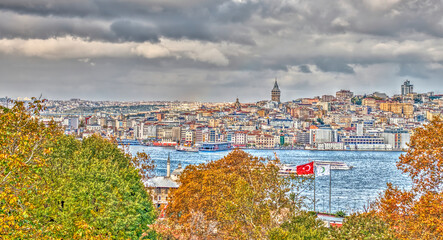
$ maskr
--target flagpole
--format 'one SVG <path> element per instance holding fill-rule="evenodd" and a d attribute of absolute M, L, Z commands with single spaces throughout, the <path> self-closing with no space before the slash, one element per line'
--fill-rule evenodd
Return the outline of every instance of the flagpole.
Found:
<path fill-rule="evenodd" d="M 316 212 L 316 187 L 315 184 L 316 186 L 315 175 L 315 170 L 314 172 L 314 212 Z"/>
<path fill-rule="evenodd" d="M 331 178 L 332 172 L 331 165 L 329 166 L 330 168 L 329 172 L 330 171 L 329 177 L 330 175 L 329 180 L 329 212 L 331 215 Z"/>

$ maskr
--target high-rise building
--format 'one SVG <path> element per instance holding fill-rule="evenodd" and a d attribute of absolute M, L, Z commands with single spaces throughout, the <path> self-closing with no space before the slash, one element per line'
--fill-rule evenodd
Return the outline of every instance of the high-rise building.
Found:
<path fill-rule="evenodd" d="M 413 85 L 409 83 L 411 82 L 408 80 L 406 80 L 402 86 L 401 84 L 401 95 L 403 96 L 407 95 L 411 93 L 413 93 Z"/>
<path fill-rule="evenodd" d="M 271 92 L 271 97 L 272 101 L 279 102 L 280 102 L 280 95 L 281 93 L 279 87 L 277 83 L 277 79 L 275 79 L 274 87 L 273 88 Z"/>

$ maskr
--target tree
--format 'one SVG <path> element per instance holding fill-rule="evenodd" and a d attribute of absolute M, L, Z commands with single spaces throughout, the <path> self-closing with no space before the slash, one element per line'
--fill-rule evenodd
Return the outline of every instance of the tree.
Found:
<path fill-rule="evenodd" d="M 385 222 L 372 211 L 359 214 L 354 214 L 349 216 L 345 218 L 343 225 L 340 227 L 332 227 L 326 239 L 336 240 L 345 239 L 360 239 L 383 240 L 389 240 L 396 239 L 393 232 L 389 227 L 389 225 Z"/>
<path fill-rule="evenodd" d="M 139 170 L 133 167 L 134 159 L 127 155 L 113 143 L 98 136 L 92 136 L 80 142 L 71 136 L 63 136 L 51 145 L 53 152 L 48 160 L 48 167 L 43 170 L 42 177 L 51 189 L 45 205 L 40 209 L 41 218 L 52 224 L 58 225 L 58 231 L 48 234 L 55 238 L 74 238 L 85 231 L 78 226 L 85 225 L 94 230 L 88 235 L 95 238 L 96 236 L 113 238 L 138 239 L 144 231 L 148 230 L 147 225 L 152 223 L 155 218 L 155 211 L 143 184 L 140 180 Z"/>
<path fill-rule="evenodd" d="M 0 239 L 109 239 L 113 238 L 126 239 L 137 239 L 148 230 L 148 225 L 155 220 L 155 212 L 142 182 L 141 177 L 148 177 L 152 168 L 149 157 L 145 154 L 140 154 L 135 157 L 129 156 L 113 142 L 95 136 L 79 141 L 70 136 L 64 136 L 59 128 L 53 123 L 46 125 L 38 121 L 38 113 L 43 108 L 40 99 L 28 104 L 17 101 L 12 109 L 1 108 L 0 114 Z"/>
<path fill-rule="evenodd" d="M 41 180 L 41 170 L 46 164 L 46 159 L 51 152 L 51 148 L 47 148 L 47 144 L 62 134 L 56 125 L 52 121 L 48 126 L 38 121 L 38 117 L 39 111 L 43 109 L 43 104 L 44 100 L 33 99 L 31 103 L 19 102 L 15 102 L 11 109 L 0 107 L 0 238 L 37 238 L 41 237 L 43 224 L 31 213 L 35 208 L 42 205 L 42 196 L 45 196 L 48 190 Z"/>
<path fill-rule="evenodd" d="M 356 105 L 362 105 L 362 99 L 359 97 L 354 96 L 351 100 L 352 103 Z"/>
<path fill-rule="evenodd" d="M 301 239 L 306 240 L 310 239 L 313 240 L 317 240 L 326 239 L 327 235 L 329 231 L 324 225 L 323 221 L 319 220 L 314 212 L 308 212 L 302 211 L 293 216 L 289 220 L 285 222 L 280 226 L 270 231 L 269 238 L 272 240 L 279 240 L 283 239 L 292 240 L 297 240 Z"/>
<path fill-rule="evenodd" d="M 405 155 L 401 156 L 396 166 L 401 170 L 410 176 L 412 181 L 412 186 L 411 190 L 402 190 L 389 183 L 387 189 L 382 195 L 378 204 L 378 210 L 380 215 L 395 231 L 397 237 L 403 239 L 440 239 L 443 234 L 443 123 L 438 117 L 422 128 L 417 128 L 411 138 L 409 145 L 410 147 Z"/>
<path fill-rule="evenodd" d="M 252 156 L 240 150 L 234 150 L 225 157 L 219 160 L 194 166 L 188 165 L 179 179 L 180 187 L 172 193 L 172 199 L 169 204 L 167 213 L 173 229 L 180 229 L 182 238 L 188 238 L 192 237 L 210 239 L 262 239 L 267 237 L 270 230 L 278 226 L 302 205 L 303 198 L 299 194 L 309 185 L 304 183 L 310 178 L 283 178 L 278 175 L 278 160 L 273 161 Z"/>

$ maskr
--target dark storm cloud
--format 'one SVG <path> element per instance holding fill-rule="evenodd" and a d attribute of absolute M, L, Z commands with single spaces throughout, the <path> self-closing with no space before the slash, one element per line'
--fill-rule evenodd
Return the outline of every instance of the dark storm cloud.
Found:
<path fill-rule="evenodd" d="M 312 73 L 309 67 L 310 66 L 305 65 L 301 65 L 300 67 L 299 65 L 299 70 L 304 73 Z"/>
<path fill-rule="evenodd" d="M 32 78 L 23 76 L 23 72 L 28 73 L 41 81 L 62 85 L 69 81 L 78 81 L 88 93 L 94 92 L 107 81 L 113 81 L 113 87 L 126 81 L 126 96 L 140 95 L 130 88 L 138 88 L 156 96 L 169 87 L 173 90 L 171 96 L 190 96 L 179 91 L 206 92 L 208 99 L 220 93 L 231 92 L 233 86 L 240 88 L 265 85 L 275 77 L 282 77 L 282 87 L 286 81 L 289 92 L 298 94 L 321 90 L 326 83 L 338 87 L 351 87 L 365 89 L 369 86 L 378 86 L 387 80 L 407 77 L 438 85 L 439 74 L 443 72 L 443 2 L 439 0 L 344 0 L 340 1 L 318 0 L 285 1 L 275 0 L 58 0 L 0 0 L 0 56 L 6 64 L 11 56 L 17 57 L 15 64 L 28 59 L 40 71 L 29 67 L 26 71 L 8 72 L 8 77 L 20 79 L 24 87 L 31 86 Z M 49 59 L 59 60 L 56 66 L 51 65 Z M 352 86 L 354 78 L 364 79 Z M 105 76 L 100 76 L 100 71 L 107 71 Z M 257 96 L 251 92 L 250 98 Z M 75 69 L 69 67 L 75 63 Z M 15 83 L 8 83 L 11 88 Z"/>
<path fill-rule="evenodd" d="M 136 23 L 131 21 L 125 20 L 120 20 L 122 21 L 117 21 L 111 24 L 110 29 L 114 32 L 116 36 L 119 41 L 142 42 L 148 41 L 151 42 L 159 42 L 159 37 L 154 28 L 146 26 L 140 23 Z"/>
<path fill-rule="evenodd" d="M 80 0 L 76 1 L 68 0 L 2 0 L 0 4 L 0 10 L 25 14 L 73 18 L 78 17 L 84 18 L 103 19 L 113 23 L 119 19 L 135 19 L 141 21 L 151 21 L 156 25 L 164 27 L 166 29 L 159 28 L 157 34 L 171 37 L 197 39 L 216 41 L 220 40 L 216 32 L 212 32 L 205 29 L 216 25 L 225 25 L 231 23 L 245 23 L 255 15 L 265 18 L 280 20 L 288 20 L 283 26 L 307 31 L 329 33 L 357 32 L 380 35 L 394 35 L 416 32 L 428 34 L 439 37 L 443 36 L 443 26 L 439 23 L 442 19 L 442 2 L 438 0 L 378 1 L 363 0 L 338 2 L 326 0 L 308 1 L 302 1 L 296 4 L 280 1 L 245 1 L 241 3 L 217 0 L 209 1 L 194 0 L 188 1 L 159 0 L 151 1 L 131 0 L 127 1 L 111 0 Z M 271 30 L 267 28 L 257 27 L 257 31 Z M 132 30 L 128 34 L 128 39 L 134 38 Z M 162 24 L 166 18 L 171 24 Z M 389 8 L 384 7 L 389 6 L 389 2 L 393 2 Z"/>
<path fill-rule="evenodd" d="M 46 39 L 54 37 L 74 36 L 84 38 L 105 41 L 116 41 L 117 38 L 113 32 L 109 31 L 109 29 L 101 23 L 96 21 L 87 21 L 80 19 L 70 19 L 54 17 L 44 18 L 37 16 L 27 16 L 19 15 L 8 12 L 4 13 L 0 12 L 0 38 L 42 39 Z"/>
<path fill-rule="evenodd" d="M 355 73 L 353 68 L 347 64 L 339 61 L 340 60 L 334 59 L 320 59 L 315 61 L 316 64 L 319 69 L 324 72 L 338 72 L 342 73 L 351 74 Z"/>
<path fill-rule="evenodd" d="M 412 77 L 422 79 L 428 79 L 429 77 L 428 75 L 432 70 L 422 64 L 400 64 L 400 68 L 398 72 L 398 75 L 404 77 Z"/>

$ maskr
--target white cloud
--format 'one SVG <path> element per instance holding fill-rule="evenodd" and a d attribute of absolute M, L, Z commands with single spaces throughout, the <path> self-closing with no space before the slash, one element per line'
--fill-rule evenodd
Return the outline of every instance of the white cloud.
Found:
<path fill-rule="evenodd" d="M 370 7 L 374 10 L 386 10 L 391 8 L 398 3 L 402 1 L 400 0 L 364 0 L 365 4 Z"/>
<path fill-rule="evenodd" d="M 139 56 L 150 59 L 169 57 L 190 59 L 195 61 L 204 62 L 220 66 L 225 66 L 229 64 L 229 60 L 218 48 L 223 48 L 222 44 L 208 43 L 202 43 L 198 41 L 185 40 L 179 41 L 163 39 L 158 43 L 136 43 L 132 42 L 116 43 L 93 41 L 88 41 L 82 38 L 68 37 L 59 37 L 61 38 L 39 39 L 0 39 L 0 52 L 7 54 L 20 55 L 31 57 L 39 57 L 49 59 L 82 59 L 79 61 L 88 62 L 90 58 L 106 57 L 121 58 L 125 58 Z"/>

